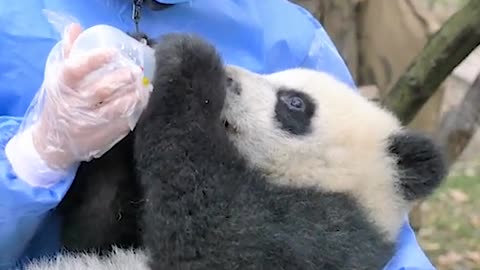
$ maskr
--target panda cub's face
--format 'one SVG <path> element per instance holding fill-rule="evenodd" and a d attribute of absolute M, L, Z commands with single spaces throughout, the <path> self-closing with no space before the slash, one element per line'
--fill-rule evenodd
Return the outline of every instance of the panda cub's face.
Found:
<path fill-rule="evenodd" d="M 430 141 L 420 137 L 413 137 L 403 131 L 397 119 L 391 114 L 362 97 L 347 86 L 324 73 L 302 69 L 292 69 L 268 75 L 261 75 L 233 66 L 228 66 L 227 71 L 229 78 L 227 95 L 223 111 L 225 126 L 238 150 L 252 166 L 265 172 L 273 184 L 297 187 L 315 187 L 322 191 L 349 193 L 361 203 L 374 222 L 390 236 L 394 238 L 400 227 L 411 202 L 432 191 L 443 176 L 441 159 L 433 146 L 426 153 L 424 147 L 417 150 L 428 154 L 434 164 L 415 163 L 416 153 L 407 151 L 425 143 L 431 147 Z M 425 181 L 432 179 L 430 184 L 413 186 L 408 181 L 420 175 L 426 176 Z M 430 170 L 424 166 L 436 166 Z"/>

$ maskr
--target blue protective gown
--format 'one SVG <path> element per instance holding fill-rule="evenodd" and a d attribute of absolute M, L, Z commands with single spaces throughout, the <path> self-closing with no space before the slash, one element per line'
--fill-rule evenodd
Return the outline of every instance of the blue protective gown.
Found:
<path fill-rule="evenodd" d="M 0 270 L 8 269 L 20 260 L 57 252 L 59 247 L 58 225 L 59 221 L 54 209 L 67 191 L 74 177 L 74 173 L 51 188 L 34 188 L 17 178 L 5 156 L 5 145 L 15 133 L 28 106 L 42 82 L 45 60 L 50 50 L 60 37 L 43 15 L 42 8 L 73 15 L 85 28 L 98 24 L 109 24 L 125 31 L 134 31 L 134 24 L 131 18 L 132 5 L 130 0 L 89 0 L 75 1 L 53 0 L 38 0 L 32 1 L 20 0 L 16 1 L 0 1 Z M 346 66 L 321 26 L 307 11 L 285 0 L 195 0 L 191 1 L 166 0 L 158 2 L 169 3 L 182 2 L 159 12 L 143 7 L 140 30 L 153 37 L 173 31 L 187 31 L 197 33 L 216 45 L 227 63 L 242 66 L 256 72 L 265 73 L 301 66 L 327 71 L 351 86 L 355 86 Z M 399 237 L 397 254 L 385 269 L 391 270 L 410 269 L 434 269 L 418 245 L 407 221 Z"/>

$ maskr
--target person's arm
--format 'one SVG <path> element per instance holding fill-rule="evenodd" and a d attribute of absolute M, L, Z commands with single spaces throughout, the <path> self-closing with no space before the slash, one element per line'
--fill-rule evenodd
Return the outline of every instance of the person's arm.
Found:
<path fill-rule="evenodd" d="M 23 119 L 7 117 L 0 117 L 0 269 L 10 269 L 21 257 L 25 249 L 48 213 L 52 209 L 56 207 L 67 191 L 75 175 L 76 167 L 66 172 L 49 170 L 37 154 L 31 141 L 31 136 L 28 132 L 16 134 Z"/>
<path fill-rule="evenodd" d="M 353 89 L 358 91 L 346 64 L 328 35 L 320 23 L 315 19 L 304 9 L 300 8 L 314 25 L 315 32 L 311 41 L 311 45 L 301 65 L 303 67 L 319 70 L 330 73 L 338 79 L 350 85 Z M 417 242 L 415 235 L 409 224 L 407 217 L 398 238 L 396 254 L 384 269 L 385 270 L 435 270 L 435 269 Z"/>
<path fill-rule="evenodd" d="M 77 23 L 68 25 L 64 32 L 64 37 L 52 48 L 45 65 L 44 80 L 23 118 L 0 117 L 0 270 L 9 269 L 23 254 L 32 238 L 50 211 L 58 205 L 71 185 L 77 169 L 80 163 L 102 155 L 131 131 L 148 101 L 150 90 L 143 85 L 143 73 L 140 67 L 133 63 L 117 49 L 101 48 L 86 52 L 78 51 L 71 56 L 71 50 L 74 42 L 82 32 L 82 27 Z"/>

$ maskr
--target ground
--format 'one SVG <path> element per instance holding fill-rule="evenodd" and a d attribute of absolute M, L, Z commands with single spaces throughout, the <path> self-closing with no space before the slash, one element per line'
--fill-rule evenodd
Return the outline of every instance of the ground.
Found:
<path fill-rule="evenodd" d="M 458 166 L 454 169 L 443 187 L 440 188 L 422 207 L 424 217 L 422 227 L 418 233 L 418 241 L 438 270 L 480 270 L 480 161 L 472 162 L 467 166 Z"/>

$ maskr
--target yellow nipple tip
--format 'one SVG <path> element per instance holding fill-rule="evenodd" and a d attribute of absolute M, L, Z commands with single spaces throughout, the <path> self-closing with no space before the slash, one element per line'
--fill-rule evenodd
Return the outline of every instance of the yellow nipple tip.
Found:
<path fill-rule="evenodd" d="M 151 82 L 147 79 L 149 78 L 143 77 L 143 84 L 144 86 L 148 86 L 150 83 Z"/>

